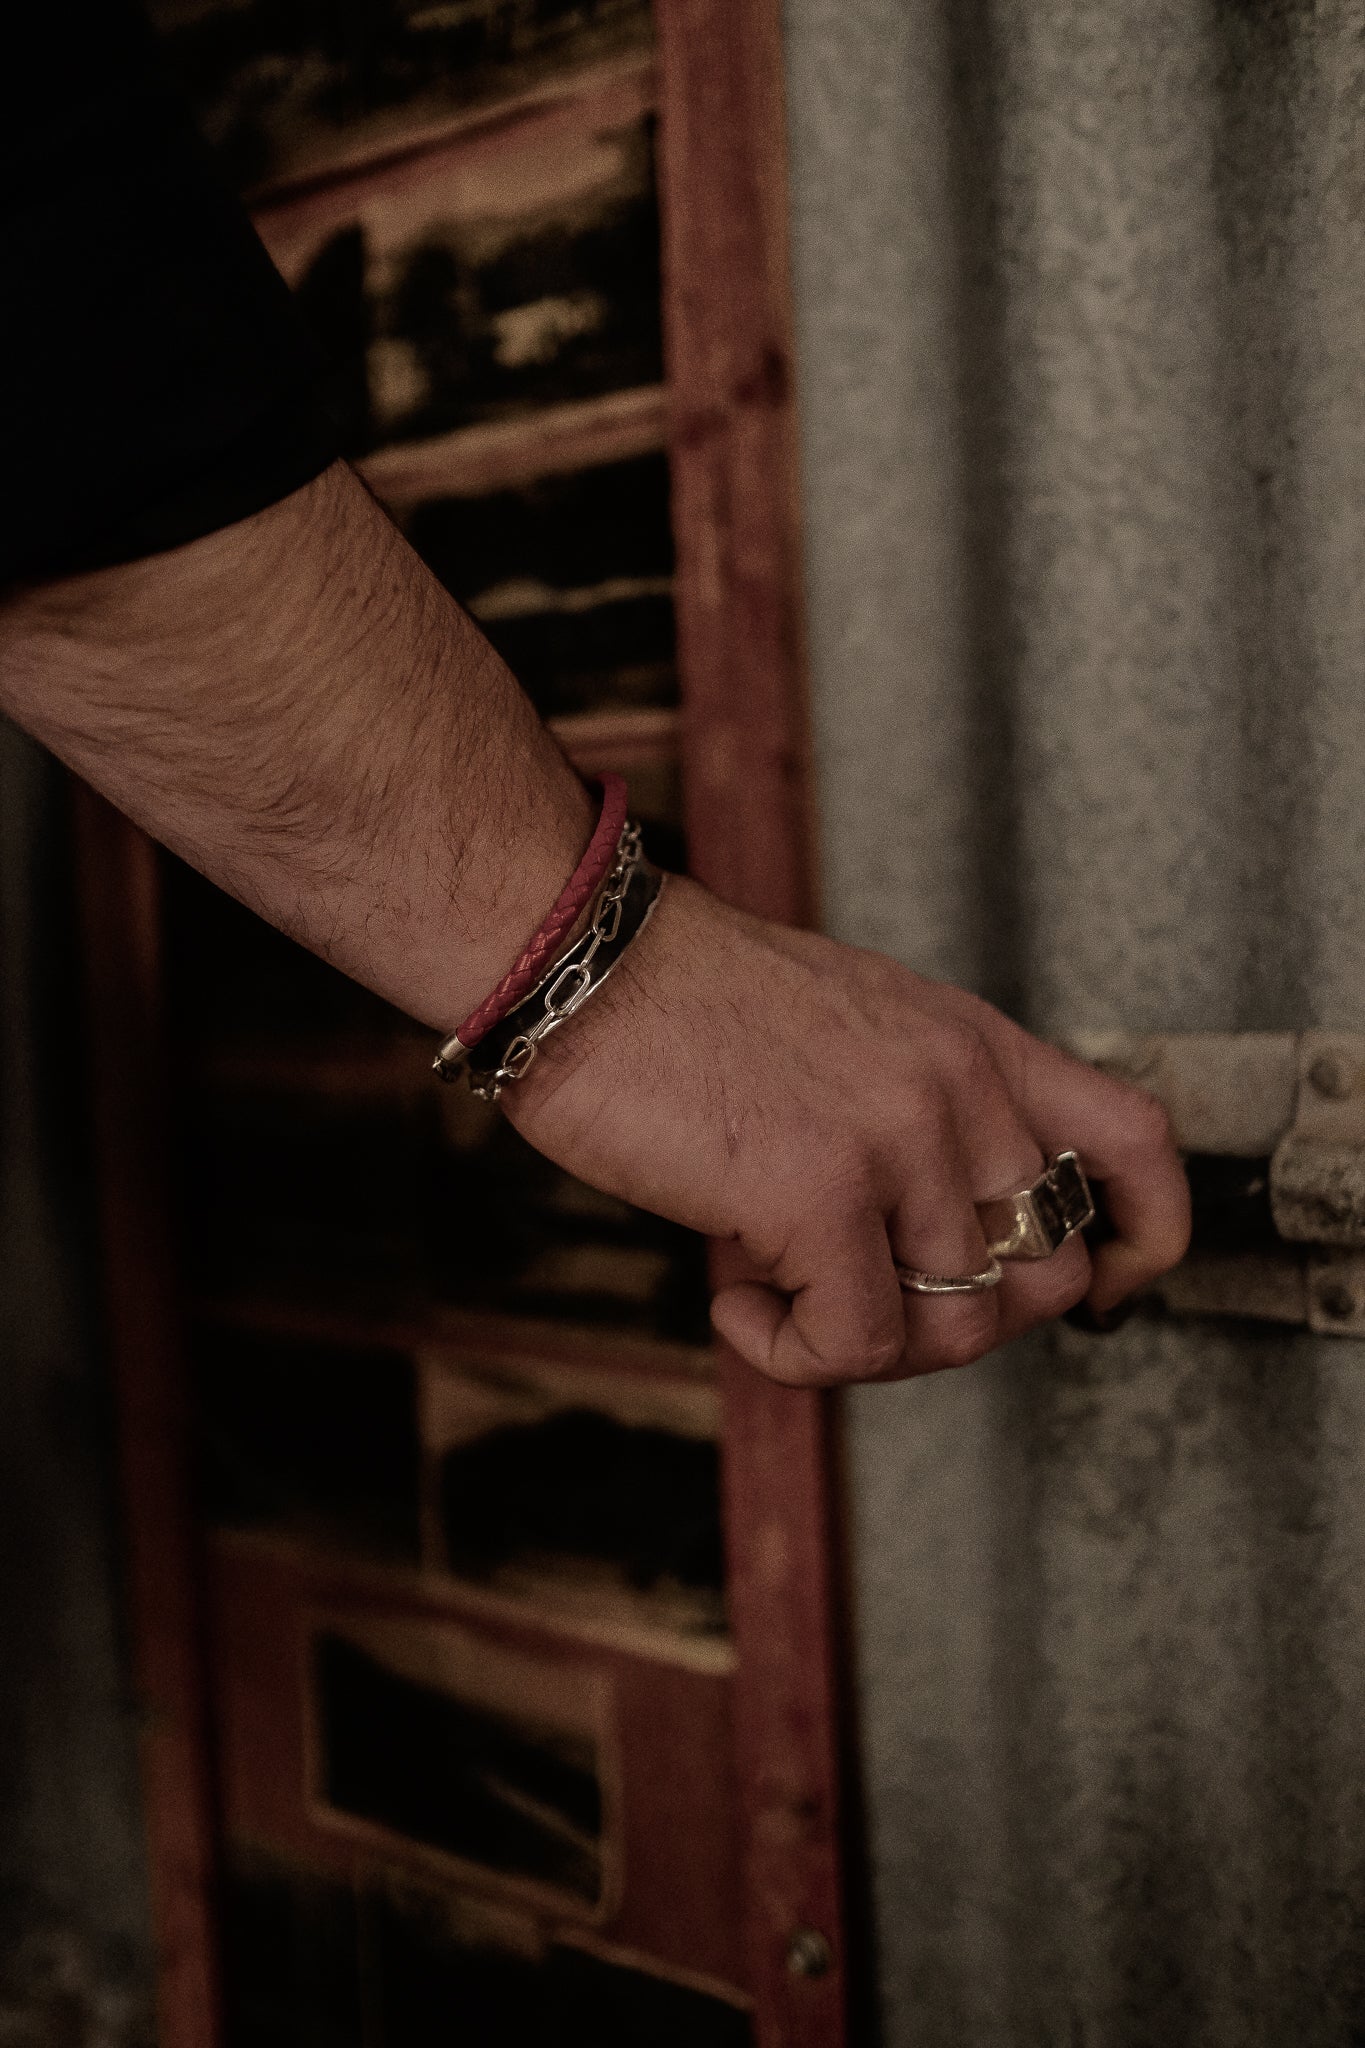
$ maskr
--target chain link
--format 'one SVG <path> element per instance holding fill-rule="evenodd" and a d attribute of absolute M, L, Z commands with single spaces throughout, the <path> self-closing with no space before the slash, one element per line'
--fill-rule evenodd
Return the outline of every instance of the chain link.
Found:
<path fill-rule="evenodd" d="M 591 941 L 581 959 L 564 967 L 544 994 L 544 1015 L 509 1044 L 499 1068 L 484 1078 L 470 1077 L 471 1090 L 482 1099 L 495 1102 L 506 1084 L 521 1078 L 536 1058 L 541 1040 L 574 1013 L 592 990 L 591 966 L 601 946 L 614 940 L 619 930 L 625 897 L 642 849 L 640 826 L 630 821 L 621 834 L 615 859 L 596 901 L 588 933 Z M 560 992 L 568 984 L 568 993 Z"/>

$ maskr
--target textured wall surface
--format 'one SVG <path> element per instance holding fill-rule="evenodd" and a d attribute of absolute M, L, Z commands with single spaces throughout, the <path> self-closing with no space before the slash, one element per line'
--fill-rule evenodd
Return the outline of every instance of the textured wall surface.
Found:
<path fill-rule="evenodd" d="M 1365 6 L 1162 0 L 787 0 L 811 623 L 831 928 L 979 988 L 1046 1033 L 1106 1023 L 1168 1030 L 1365 1026 Z M 1357 1345 L 1138 1321 L 1107 1341 L 1058 1334 L 962 1375 L 861 1394 L 850 1403 L 864 1749 L 888 2048 L 1344 2047 L 1365 2038 L 1365 1356 Z"/>
<path fill-rule="evenodd" d="M 129 2048 L 146 2040 L 147 1932 L 132 1722 L 117 1630 L 115 1546 L 109 1500 L 108 1406 L 92 1341 L 90 1203 L 62 793 L 57 773 L 40 752 L 0 721 L 0 2042 L 7 2048 Z"/>

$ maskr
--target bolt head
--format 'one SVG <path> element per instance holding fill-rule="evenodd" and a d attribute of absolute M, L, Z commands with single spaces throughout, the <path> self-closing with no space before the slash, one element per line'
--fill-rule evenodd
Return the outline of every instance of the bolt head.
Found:
<path fill-rule="evenodd" d="M 817 1978 L 825 1975 L 832 1966 L 833 1956 L 829 1941 L 820 1931 L 810 1928 L 798 1928 L 790 1935 L 786 1954 L 787 1966 L 792 1975 L 808 1978 Z"/>
<path fill-rule="evenodd" d="M 1337 1101 L 1344 1099 L 1351 1092 L 1351 1080 L 1343 1062 L 1333 1054 L 1323 1054 L 1314 1060 L 1309 1070 L 1309 1079 L 1316 1091 L 1326 1099 Z"/>
<path fill-rule="evenodd" d="M 1355 1295 L 1349 1287 L 1337 1280 L 1322 1286 L 1318 1291 L 1317 1300 L 1319 1311 L 1334 1321 L 1348 1321 L 1357 1314 L 1357 1303 Z"/>

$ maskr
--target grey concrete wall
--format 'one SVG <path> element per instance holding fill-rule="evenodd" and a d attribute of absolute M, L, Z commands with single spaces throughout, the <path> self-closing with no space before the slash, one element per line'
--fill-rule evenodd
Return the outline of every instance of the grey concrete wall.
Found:
<path fill-rule="evenodd" d="M 1174 1030 L 1365 1026 L 1365 5 L 1254 0 L 786 0 L 809 595 L 831 928 L 987 992 L 1044 1033 L 1107 1023 Z M 1365 2037 L 1365 1357 L 1356 1345 L 1138 1322 L 1106 1341 L 1059 1333 L 962 1375 L 860 1394 L 850 1402 L 861 1712 L 888 2048 L 1342 2048 Z"/>
<path fill-rule="evenodd" d="M 59 774 L 41 752 L 0 721 L 0 2042 L 7 2048 L 129 2048 L 148 2039 L 148 1940 L 132 1721 L 118 1617 L 116 1540 L 111 1509 L 109 1403 L 94 1335 L 91 1197 L 70 888 Z"/>

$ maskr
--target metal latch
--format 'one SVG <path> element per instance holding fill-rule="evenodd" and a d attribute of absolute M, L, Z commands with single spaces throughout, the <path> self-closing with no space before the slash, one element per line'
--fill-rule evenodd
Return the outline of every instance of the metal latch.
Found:
<path fill-rule="evenodd" d="M 1138 1082 L 1164 1102 L 1187 1163 L 1194 1207 L 1194 1236 L 1188 1258 L 1154 1289 L 1167 1308 L 1176 1314 L 1234 1316 L 1305 1326 L 1322 1334 L 1365 1336 L 1365 1035 L 1312 1030 L 1301 1034 L 1086 1034 L 1075 1049 L 1107 1070 Z"/>

